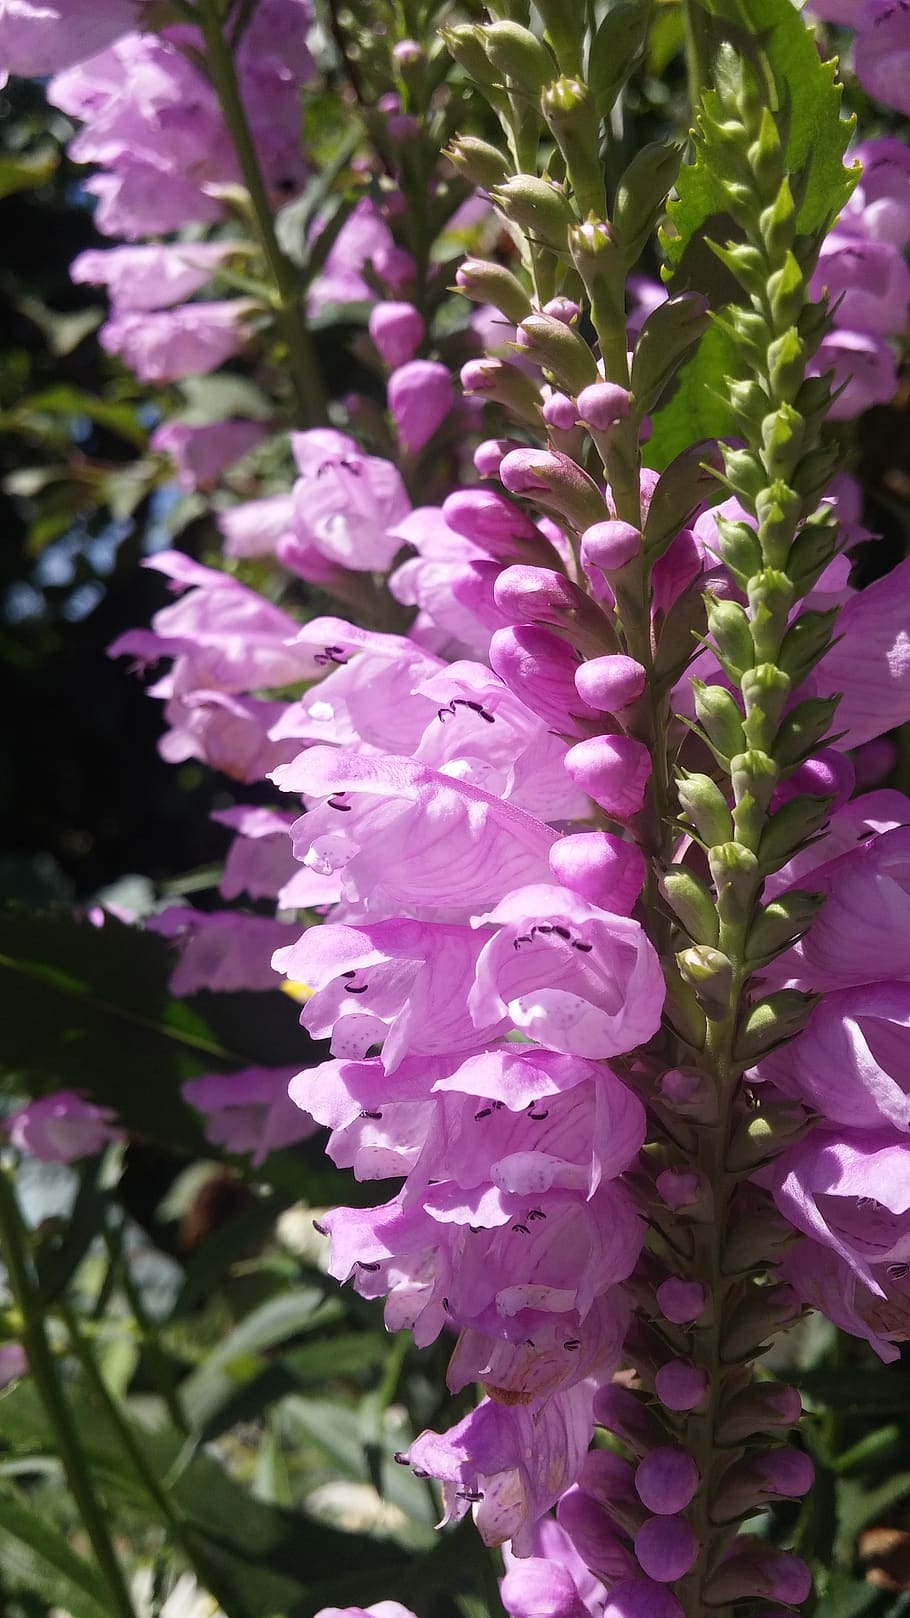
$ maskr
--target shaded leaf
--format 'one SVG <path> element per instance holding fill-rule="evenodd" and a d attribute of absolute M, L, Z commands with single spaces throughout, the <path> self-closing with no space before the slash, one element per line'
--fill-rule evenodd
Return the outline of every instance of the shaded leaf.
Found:
<path fill-rule="evenodd" d="M 0 1486 L 0 1560 L 5 1578 L 37 1592 L 50 1603 L 62 1606 L 74 1618 L 105 1618 L 110 1610 L 104 1585 L 95 1568 L 74 1552 L 65 1537 L 43 1516 L 9 1488 Z"/>

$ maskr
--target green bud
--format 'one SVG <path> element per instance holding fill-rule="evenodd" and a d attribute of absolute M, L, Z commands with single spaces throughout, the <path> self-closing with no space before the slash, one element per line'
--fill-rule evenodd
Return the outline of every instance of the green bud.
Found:
<path fill-rule="evenodd" d="M 588 64 L 588 80 L 593 93 L 598 114 L 602 118 L 608 114 L 645 47 L 650 23 L 650 4 L 645 0 L 618 0 L 602 20 L 591 42 Z M 565 0 L 551 0 L 551 4 L 567 12 Z"/>
<path fill-rule="evenodd" d="M 759 298 L 764 296 L 768 283 L 768 268 L 763 254 L 755 247 L 747 243 L 736 243 L 724 246 L 709 240 L 708 245 L 719 260 L 726 266 L 737 281 L 750 296 Z"/>
<path fill-rule="evenodd" d="M 691 988 L 700 1006 L 710 1020 L 721 1020 L 729 1014 L 733 980 L 733 967 L 727 956 L 715 948 L 705 945 L 694 945 L 677 953 L 676 958 L 681 977 Z"/>
<path fill-rule="evenodd" d="M 599 374 L 594 356 L 590 348 L 577 331 L 558 319 L 532 310 L 521 322 L 521 333 L 524 339 L 518 350 L 549 371 L 559 386 L 574 397 L 586 386 L 599 381 Z"/>
<path fill-rule="evenodd" d="M 806 1111 L 795 1102 L 782 1101 L 764 1106 L 739 1124 L 730 1142 L 726 1162 L 727 1169 L 735 1173 L 750 1172 L 769 1161 L 801 1135 L 809 1127 Z"/>
<path fill-rule="evenodd" d="M 744 672 L 754 664 L 754 651 L 749 620 L 745 611 L 741 605 L 730 600 L 718 599 L 708 595 L 706 599 L 708 629 L 723 667 L 732 678 L 738 682 Z"/>
<path fill-rule="evenodd" d="M 664 1014 L 680 1039 L 694 1051 L 701 1051 L 704 1047 L 707 1030 L 706 1017 L 691 987 L 683 980 L 677 961 L 673 956 L 663 957 L 661 963 L 666 986 L 666 996 L 664 1006 Z"/>
<path fill-rule="evenodd" d="M 792 583 L 785 573 L 773 568 L 766 568 L 749 581 L 748 595 L 751 612 L 751 631 L 757 661 L 776 663 L 782 639 L 787 629 L 788 616 L 795 597 Z"/>
<path fill-rule="evenodd" d="M 764 1055 L 801 1031 L 820 996 L 793 990 L 780 990 L 753 1005 L 742 1020 L 735 1042 L 734 1057 L 737 1062 L 751 1067 Z"/>
<path fill-rule="evenodd" d="M 473 25 L 461 24 L 440 28 L 439 32 L 451 56 L 463 69 L 470 80 L 481 88 L 492 106 L 497 109 L 508 110 L 508 99 L 500 84 L 499 76 L 490 62 L 483 44 L 480 30 Z"/>
<path fill-rule="evenodd" d="M 796 212 L 788 179 L 784 176 L 774 202 L 760 214 L 759 228 L 769 259 L 773 262 L 778 262 L 793 248 L 795 232 Z"/>
<path fill-rule="evenodd" d="M 470 135 L 457 135 L 445 150 L 445 155 L 461 174 L 480 189 L 488 190 L 506 180 L 511 171 L 506 156 L 490 143 Z"/>
<path fill-rule="evenodd" d="M 800 795 L 785 802 L 773 815 L 763 830 L 758 849 L 759 864 L 763 875 L 771 874 L 789 861 L 795 852 L 808 843 L 822 830 L 830 817 L 831 799 Z"/>
<path fill-rule="evenodd" d="M 773 748 L 775 760 L 783 771 L 794 768 L 813 752 L 822 740 L 828 736 L 840 698 L 840 693 L 827 698 L 808 699 L 798 704 L 783 720 Z"/>
<path fill-rule="evenodd" d="M 839 446 L 832 444 L 819 445 L 804 456 L 795 469 L 792 480 L 795 488 L 803 497 L 806 505 L 813 506 L 826 488 L 837 468 L 841 452 Z"/>
<path fill-rule="evenodd" d="M 759 1347 L 784 1327 L 800 1317 L 800 1305 L 789 1286 L 761 1286 L 752 1288 L 752 1293 L 731 1312 L 721 1338 L 721 1357 L 724 1365 L 753 1360 Z M 772 1209 L 768 1208 L 753 1218 L 728 1226 L 721 1271 L 726 1275 L 738 1275 L 754 1269 L 767 1270 L 768 1256 L 794 1238 L 794 1228 Z"/>
<path fill-rule="evenodd" d="M 541 104 L 544 117 L 565 161 L 567 172 L 580 213 L 601 216 L 607 211 L 603 169 L 600 159 L 600 122 L 588 89 L 580 80 L 563 76 L 543 89 Z"/>
<path fill-rule="evenodd" d="M 786 182 L 782 144 L 776 121 L 769 107 L 762 107 L 758 136 L 748 148 L 748 161 L 761 197 L 772 198 Z"/>
<path fill-rule="evenodd" d="M 513 176 L 490 192 L 491 199 L 509 221 L 517 225 L 535 240 L 556 249 L 564 249 L 568 233 L 575 223 L 575 215 L 564 189 L 555 183 L 532 175 L 522 174 Z"/>
<path fill-rule="evenodd" d="M 761 836 L 769 804 L 780 777 L 780 772 L 774 761 L 766 754 L 756 749 L 751 749 L 732 758 L 730 765 L 731 778 L 736 806 L 733 815 L 738 840 L 755 850 Z"/>
<path fill-rule="evenodd" d="M 709 442 L 696 444 L 678 454 L 662 473 L 653 492 L 644 529 L 645 553 L 650 563 L 656 561 L 677 534 L 704 502 L 718 492 L 718 473 L 720 465 L 716 444 Z"/>
<path fill-rule="evenodd" d="M 798 320 L 806 299 L 806 287 L 803 273 L 792 251 L 788 251 L 781 269 L 773 273 L 767 280 L 767 291 L 775 331 L 780 332 Z"/>
<path fill-rule="evenodd" d="M 754 853 L 736 842 L 724 842 L 708 850 L 708 863 L 717 896 L 716 906 L 719 919 L 725 924 L 738 925 L 743 923 L 749 915 L 760 880 L 758 861 Z"/>
<path fill-rule="evenodd" d="M 754 436 L 760 429 L 761 421 L 770 409 L 771 401 L 765 389 L 756 380 L 743 380 L 725 379 L 727 394 L 731 407 L 740 423 L 749 429 L 749 437 Z"/>
<path fill-rule="evenodd" d="M 761 570 L 763 563 L 761 548 L 754 527 L 743 521 L 735 521 L 719 516 L 715 518 L 718 538 L 717 553 L 737 584 L 745 591 L 750 577 Z"/>
<path fill-rule="evenodd" d="M 811 376 L 805 379 L 800 387 L 795 399 L 795 407 L 804 421 L 807 441 L 812 438 L 827 415 L 831 402 L 831 386 L 827 377 Z"/>
<path fill-rule="evenodd" d="M 681 161 L 681 148 L 663 141 L 647 144 L 638 151 L 621 176 L 616 189 L 613 217 L 624 246 L 626 269 L 631 268 L 652 236 L 656 223 L 664 211 L 668 194 L 676 180 Z"/>
<path fill-rule="evenodd" d="M 801 451 L 805 435 L 805 425 L 799 413 L 790 405 L 784 402 L 766 416 L 761 425 L 762 457 L 769 477 L 773 479 L 786 479 L 791 473 Z"/>
<path fill-rule="evenodd" d="M 625 267 L 622 247 L 617 233 L 609 222 L 591 218 L 569 231 L 568 244 L 572 258 L 595 312 L 601 311 L 596 320 L 625 328 Z"/>
<path fill-rule="evenodd" d="M 553 58 L 546 46 L 530 30 L 513 21 L 497 21 L 477 29 L 489 60 L 496 69 L 527 94 L 539 94 L 543 87 L 553 78 L 555 66 Z"/>
<path fill-rule="evenodd" d="M 785 672 L 771 664 L 761 664 L 743 674 L 741 685 L 746 714 L 743 727 L 749 747 L 767 751 L 771 749 L 785 704 L 793 685 Z"/>
<path fill-rule="evenodd" d="M 768 378 L 772 393 L 776 399 L 792 401 L 798 394 L 804 381 L 806 364 L 810 356 L 796 326 L 792 326 L 768 345 L 766 361 Z"/>
<path fill-rule="evenodd" d="M 707 302 L 700 293 L 688 292 L 668 299 L 654 310 L 645 321 L 634 350 L 631 373 L 631 389 L 639 411 L 646 415 L 656 406 L 685 359 L 700 340 L 710 321 Z"/>
<path fill-rule="evenodd" d="M 726 202 L 728 210 L 737 224 L 749 235 L 754 234 L 759 210 L 759 202 L 752 185 L 746 182 L 728 179 L 720 181 L 719 188 Z"/>
<path fill-rule="evenodd" d="M 738 345 L 755 363 L 757 367 L 763 367 L 768 348 L 773 336 L 765 318 L 755 310 L 735 306 L 729 309 L 722 324 L 730 331 Z"/>
<path fill-rule="evenodd" d="M 733 449 L 723 446 L 723 456 L 726 481 L 733 492 L 742 497 L 747 504 L 753 502 L 766 483 L 766 474 L 760 459 L 756 453 L 747 449 Z"/>
<path fill-rule="evenodd" d="M 741 712 L 732 694 L 723 686 L 707 685 L 698 678 L 691 681 L 697 718 L 712 748 L 726 767 L 730 759 L 744 750 L 745 744 Z"/>
<path fill-rule="evenodd" d="M 456 275 L 456 287 L 461 294 L 476 303 L 483 305 L 490 304 L 501 312 L 510 323 L 518 324 L 533 311 L 530 298 L 514 274 L 504 266 L 490 261 L 468 258 L 460 266 Z"/>
<path fill-rule="evenodd" d="M 785 570 L 789 557 L 792 537 L 800 516 L 801 504 L 800 497 L 782 477 L 777 477 L 769 486 L 761 491 L 755 501 L 760 543 L 765 566 Z"/>
<path fill-rule="evenodd" d="M 811 925 L 824 902 L 826 895 L 798 890 L 790 890 L 763 908 L 750 929 L 746 947 L 746 960 L 755 965 L 766 964 L 781 951 L 797 941 Z"/>
<path fill-rule="evenodd" d="M 660 880 L 660 891 L 692 939 L 699 944 L 715 945 L 718 937 L 718 920 L 711 894 L 707 887 L 694 872 L 686 868 L 676 867 L 665 873 Z"/>
<path fill-rule="evenodd" d="M 810 610 L 803 612 L 788 630 L 782 642 L 779 657 L 780 668 L 786 672 L 794 685 L 799 685 L 829 648 L 839 609 L 835 608 L 827 611 Z"/>
<path fill-rule="evenodd" d="M 826 301 L 804 304 L 797 322 L 799 336 L 804 346 L 807 359 L 813 356 L 831 324 Z"/>
<path fill-rule="evenodd" d="M 786 570 L 794 585 L 796 596 L 802 596 L 809 592 L 837 552 L 838 544 L 838 524 L 830 508 L 824 508 L 806 522 L 794 541 L 788 557 Z"/>
<path fill-rule="evenodd" d="M 682 811 L 695 828 L 701 841 L 708 847 L 732 841 L 733 825 L 730 809 L 726 798 L 718 785 L 706 774 L 690 773 L 680 778 L 677 784 L 677 792 Z"/>

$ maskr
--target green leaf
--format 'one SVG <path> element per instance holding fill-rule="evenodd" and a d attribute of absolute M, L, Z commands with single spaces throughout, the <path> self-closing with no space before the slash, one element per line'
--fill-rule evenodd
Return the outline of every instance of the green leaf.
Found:
<path fill-rule="evenodd" d="M 0 1488 L 0 1561 L 5 1579 L 37 1593 L 53 1605 L 62 1607 L 74 1618 L 107 1618 L 109 1609 L 104 1586 L 96 1570 L 73 1551 L 67 1540 L 47 1518 L 31 1508 L 21 1497 L 6 1485 Z"/>
<path fill-rule="evenodd" d="M 825 1591 L 815 1606 L 815 1618 L 857 1618 L 876 1603 L 880 1593 L 874 1584 L 851 1578 L 841 1572 L 833 1572 L 828 1579 Z"/>
<path fill-rule="evenodd" d="M 843 162 L 853 123 L 840 117 L 841 90 L 835 81 L 836 63 L 819 61 L 814 35 L 803 23 L 791 0 L 702 0 L 715 45 L 729 39 L 752 63 L 766 86 L 770 105 L 786 114 L 785 164 L 788 173 L 799 178 L 797 230 L 806 235 L 820 230 L 840 212 L 856 181 Z M 728 165 L 721 143 L 700 125 L 695 138 L 695 159 L 680 170 L 676 198 L 668 206 L 670 225 L 660 234 L 667 261 L 663 273 L 673 292 L 693 288 L 705 293 L 716 311 L 742 297 L 732 277 L 707 246 L 709 238 L 724 245 L 743 236 L 729 214 L 722 186 Z M 653 417 L 653 434 L 647 450 L 648 463 L 659 471 L 694 437 L 723 437 L 736 433 L 736 423 L 726 402 L 717 392 L 725 375 L 739 373 L 735 344 L 717 327 L 712 327 L 682 371 L 674 393 Z M 704 106 L 711 116 L 720 113 L 717 93 L 709 88 L 704 95 Z"/>
<path fill-rule="evenodd" d="M 25 190 L 36 189 L 47 183 L 56 171 L 60 160 L 59 150 L 55 146 L 42 149 L 32 154 L 16 157 L 6 154 L 0 157 L 0 199 Z"/>

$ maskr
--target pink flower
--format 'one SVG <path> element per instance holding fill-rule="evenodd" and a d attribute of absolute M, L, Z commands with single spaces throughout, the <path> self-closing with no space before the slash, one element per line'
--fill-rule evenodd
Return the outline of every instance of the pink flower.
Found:
<path fill-rule="evenodd" d="M 12 73 L 26 77 L 43 77 L 84 59 L 105 48 L 135 25 L 139 11 L 139 0 L 94 0 L 87 6 L 84 0 L 0 0 L 0 58 L 5 74 Z"/>
<path fill-rule="evenodd" d="M 182 1092 L 186 1100 L 205 1115 L 206 1138 L 233 1154 L 250 1154 L 253 1167 L 259 1166 L 270 1153 L 308 1138 L 317 1126 L 288 1096 L 288 1084 L 296 1069 L 255 1067 L 228 1073 L 215 1073 L 195 1078 L 183 1085 Z"/>
<path fill-rule="evenodd" d="M 392 301 L 377 304 L 371 311 L 368 324 L 370 335 L 384 363 L 392 369 L 403 366 L 414 358 L 425 334 L 425 324 L 419 312 L 412 304 Z"/>
<path fill-rule="evenodd" d="M 824 291 L 832 303 L 837 303 L 833 315 L 836 326 L 885 336 L 904 333 L 910 301 L 910 271 L 899 249 L 889 242 L 871 240 L 836 230 L 822 244 L 818 264 L 810 284 L 810 295 L 818 300 Z"/>
<path fill-rule="evenodd" d="M 171 310 L 152 312 L 129 312 L 113 316 L 101 329 L 99 340 L 108 353 L 118 356 L 142 381 L 162 383 L 207 373 L 219 367 L 240 350 L 249 335 L 243 321 L 255 306 L 250 300 L 235 299 L 226 301 L 193 303 Z"/>
<path fill-rule="evenodd" d="M 125 1139 L 124 1131 L 114 1124 L 115 1112 L 84 1099 L 73 1090 L 62 1090 L 30 1102 L 6 1118 L 4 1125 L 12 1145 L 20 1151 L 46 1162 L 67 1163 L 98 1154 L 109 1142 Z"/>
<path fill-rule="evenodd" d="M 293 495 L 281 493 L 231 506 L 217 513 L 217 524 L 224 538 L 224 555 L 230 558 L 274 555 L 280 540 L 290 534 L 293 517 Z"/>
<path fill-rule="evenodd" d="M 910 1158 L 905 1135 L 887 1130 L 840 1132 L 818 1126 L 809 1137 L 784 1152 L 773 1164 L 755 1176 L 773 1193 L 778 1209 L 798 1230 L 836 1252 L 874 1295 L 885 1296 L 875 1274 L 880 1266 L 910 1259 Z"/>
<path fill-rule="evenodd" d="M 856 74 L 867 93 L 906 116 L 910 116 L 910 3 L 906 0 L 863 0 L 862 10 L 858 19 L 855 49 Z"/>
<path fill-rule="evenodd" d="M 829 1121 L 860 1129 L 892 1128 L 910 1133 L 910 983 L 875 980 L 864 985 L 826 994 L 813 1012 L 803 1033 L 761 1063 L 760 1076 L 813 1108 Z M 875 971 L 871 963 L 867 967 L 867 977 Z M 878 949 L 889 947 L 883 940 Z"/>
<path fill-rule="evenodd" d="M 222 471 L 249 451 L 265 436 L 267 429 L 260 421 L 231 420 L 196 426 L 174 422 L 165 423 L 154 431 L 150 440 L 150 449 L 172 457 L 178 487 L 189 492 L 199 489 L 210 489 L 217 481 Z"/>
<path fill-rule="evenodd" d="M 402 544 L 394 529 L 410 511 L 410 502 L 399 472 L 390 461 L 344 450 L 321 454 L 314 468 L 309 466 L 294 486 L 292 528 L 295 536 L 332 563 L 355 570 L 387 569 Z M 313 435 L 298 435 L 298 440 Z"/>
<path fill-rule="evenodd" d="M 892 1362 L 900 1358 L 897 1344 L 910 1339 L 910 1265 L 904 1260 L 875 1267 L 876 1290 L 872 1291 L 841 1256 L 818 1242 L 804 1239 L 788 1249 L 781 1265 L 781 1275 L 792 1286 L 802 1303 L 819 1311 L 841 1329 L 867 1340 L 882 1360 Z"/>
<path fill-rule="evenodd" d="M 271 964 L 272 953 L 288 940 L 289 925 L 270 918 L 228 911 L 206 912 L 175 905 L 148 919 L 147 929 L 175 942 L 179 958 L 170 979 L 171 992 L 178 996 L 196 994 L 201 988 L 217 992 L 252 991 L 263 992 L 277 987 Z"/>
<path fill-rule="evenodd" d="M 12 1381 L 28 1373 L 28 1363 L 23 1347 L 18 1342 L 5 1342 L 0 1345 L 0 1390 Z"/>
<path fill-rule="evenodd" d="M 454 398 L 451 374 L 448 368 L 439 362 L 415 359 L 397 368 L 388 380 L 388 402 L 401 445 L 406 451 L 415 452 L 423 449 L 448 415 Z"/>
<path fill-rule="evenodd" d="M 117 311 L 156 311 L 180 304 L 204 286 L 221 264 L 243 244 L 229 241 L 198 243 L 154 244 L 117 247 L 104 250 L 91 249 L 80 253 L 70 266 L 70 277 L 74 282 L 105 286 Z"/>
<path fill-rule="evenodd" d="M 832 386 L 841 391 L 830 412 L 831 418 L 837 420 L 852 419 L 876 404 L 888 404 L 896 392 L 898 379 L 895 358 L 889 345 L 883 338 L 866 333 L 835 328 L 824 337 L 809 367 L 810 375 L 822 375 L 833 372 Z"/>

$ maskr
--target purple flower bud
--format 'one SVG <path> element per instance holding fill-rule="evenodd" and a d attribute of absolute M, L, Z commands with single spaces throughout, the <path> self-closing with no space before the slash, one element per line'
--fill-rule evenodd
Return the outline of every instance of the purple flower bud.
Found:
<path fill-rule="evenodd" d="M 586 739 L 568 750 L 564 762 L 568 775 L 613 818 L 624 824 L 642 808 L 651 770 L 651 761 L 647 748 L 635 739 L 627 736 L 605 736 Z"/>
<path fill-rule="evenodd" d="M 618 423 L 626 419 L 629 413 L 631 402 L 630 394 L 618 384 L 605 382 L 592 384 L 582 389 L 578 396 L 578 414 L 581 421 L 595 430 L 605 432 Z"/>
<path fill-rule="evenodd" d="M 451 592 L 456 601 L 470 612 L 486 629 L 494 631 L 503 627 L 509 622 L 507 615 L 496 604 L 494 594 L 495 587 L 503 571 L 497 562 L 478 559 L 453 572 L 450 578 Z"/>
<path fill-rule="evenodd" d="M 854 791 L 856 780 L 854 765 L 848 757 L 834 748 L 828 748 L 807 759 L 776 789 L 771 807 L 773 812 L 790 798 L 804 794 L 816 797 L 833 797 L 832 813 L 848 801 Z"/>
<path fill-rule="evenodd" d="M 448 527 L 495 557 L 519 554 L 521 543 L 539 542 L 539 533 L 530 518 L 513 503 L 495 490 L 473 488 L 455 491 L 443 501 L 442 512 Z"/>
<path fill-rule="evenodd" d="M 625 1579 L 614 1585 L 607 1597 L 603 1612 L 603 1618 L 683 1618 L 683 1608 L 677 1599 L 665 1587 L 650 1580 L 643 1579 Z"/>
<path fill-rule="evenodd" d="M 640 1528 L 634 1538 L 634 1550 L 642 1570 L 651 1578 L 663 1583 L 669 1583 L 684 1576 L 694 1564 L 698 1556 L 699 1542 L 693 1530 L 683 1517 L 661 1515 L 649 1518 Z"/>
<path fill-rule="evenodd" d="M 501 570 L 494 587 L 494 600 L 506 622 L 551 624 L 570 628 L 586 637 L 602 636 L 603 620 L 599 610 L 582 591 L 562 574 L 552 569 L 522 565 L 514 565 Z"/>
<path fill-rule="evenodd" d="M 580 318 L 581 312 L 580 305 L 573 300 L 563 296 L 557 296 L 547 302 L 543 307 L 542 312 L 552 318 L 557 319 L 570 326 L 575 325 Z"/>
<path fill-rule="evenodd" d="M 479 444 L 473 455 L 473 464 L 479 476 L 485 478 L 497 477 L 502 459 L 511 451 L 519 447 L 516 441 L 506 438 L 484 440 Z"/>
<path fill-rule="evenodd" d="M 643 541 L 641 533 L 631 525 L 621 520 L 609 520 L 594 524 L 583 534 L 581 544 L 581 560 L 583 566 L 589 573 L 593 567 L 607 574 L 617 571 L 640 553 Z"/>
<path fill-rule="evenodd" d="M 520 449 L 512 452 L 504 458 L 500 468 L 500 479 L 510 492 L 526 495 L 538 495 L 564 515 L 578 528 L 583 530 L 595 521 L 599 510 L 605 509 L 605 502 L 596 484 L 569 456 L 560 453 L 531 449 Z"/>
<path fill-rule="evenodd" d="M 621 654 L 587 660 L 576 670 L 575 681 L 578 692 L 590 706 L 601 711 L 615 714 L 620 712 L 641 695 L 645 687 L 647 675 L 643 666 L 634 659 Z"/>
<path fill-rule="evenodd" d="M 396 43 L 393 48 L 392 55 L 395 61 L 402 66 L 412 66 L 422 62 L 424 58 L 424 53 L 422 47 L 416 40 L 406 39 Z"/>
<path fill-rule="evenodd" d="M 542 412 L 545 423 L 556 430 L 570 431 L 575 427 L 578 417 L 577 407 L 574 400 L 564 393 L 553 391 L 544 403 Z"/>
<path fill-rule="evenodd" d="M 664 1446 L 652 1451 L 640 1464 L 635 1475 L 635 1487 L 640 1498 L 649 1511 L 663 1516 L 672 1515 L 684 1510 L 693 1500 L 699 1485 L 699 1471 L 693 1458 L 686 1450 L 676 1447 Z"/>
<path fill-rule="evenodd" d="M 687 1281 L 679 1277 L 670 1277 L 659 1285 L 656 1292 L 657 1303 L 663 1316 L 673 1324 L 686 1325 L 694 1323 L 700 1316 L 705 1306 L 706 1294 L 703 1285 L 697 1281 Z"/>
<path fill-rule="evenodd" d="M 656 1190 L 668 1208 L 675 1210 L 696 1206 L 706 1195 L 706 1186 L 702 1177 L 697 1171 L 684 1169 L 679 1167 L 671 1167 L 662 1171 L 656 1178 Z"/>
<path fill-rule="evenodd" d="M 391 373 L 388 385 L 388 402 L 402 445 L 409 451 L 419 451 L 430 440 L 447 415 L 452 403 L 452 381 L 447 367 L 436 361 L 413 360 Z"/>
<path fill-rule="evenodd" d="M 576 654 L 567 642 L 546 628 L 532 625 L 521 625 L 496 631 L 490 644 L 489 657 L 493 670 L 525 705 L 561 734 L 578 733 L 574 715 L 593 720 L 597 717 L 577 695 L 573 678 L 577 663 Z"/>
<path fill-rule="evenodd" d="M 655 1376 L 655 1390 L 659 1399 L 668 1409 L 680 1412 L 693 1410 L 700 1404 L 707 1391 L 707 1376 L 702 1368 L 681 1359 L 675 1359 L 660 1368 Z"/>
<path fill-rule="evenodd" d="M 739 1535 L 732 1543 L 725 1558 L 706 1581 L 704 1594 L 711 1605 L 725 1605 L 740 1598 L 761 1596 L 782 1602 L 789 1606 L 799 1606 L 810 1594 L 812 1582 L 810 1570 L 802 1559 L 789 1553 L 780 1551 L 754 1536 Z"/>
<path fill-rule="evenodd" d="M 549 856 L 550 869 L 559 883 L 604 909 L 616 914 L 629 915 L 636 904 L 645 879 L 645 860 L 638 846 L 606 832 L 590 831 L 561 837 L 552 847 Z"/>
<path fill-rule="evenodd" d="M 414 357 L 424 336 L 425 324 L 418 310 L 411 304 L 404 302 L 383 302 L 376 305 L 370 313 L 368 327 L 370 335 L 384 363 L 393 370 L 403 366 Z"/>
<path fill-rule="evenodd" d="M 401 292 L 416 281 L 416 265 L 412 256 L 405 250 L 393 244 L 378 247 L 373 255 L 373 266 L 378 276 L 395 292 Z"/>
<path fill-rule="evenodd" d="M 717 1115 L 717 1098 L 715 1086 L 706 1076 L 694 1069 L 673 1069 L 663 1075 L 658 1086 L 661 1100 L 684 1115 L 696 1117 L 705 1122 L 713 1122 Z"/>
<path fill-rule="evenodd" d="M 801 1497 L 811 1488 L 814 1478 L 814 1467 L 809 1457 L 802 1451 L 791 1448 L 780 1448 L 737 1462 L 725 1472 L 720 1489 L 724 1520 L 728 1520 L 768 1500 Z"/>
<path fill-rule="evenodd" d="M 597 1423 L 620 1438 L 639 1454 L 644 1454 L 656 1447 L 665 1434 L 661 1425 L 647 1404 L 633 1392 L 615 1383 L 609 1383 L 596 1393 L 594 1403 L 594 1418 Z"/>

